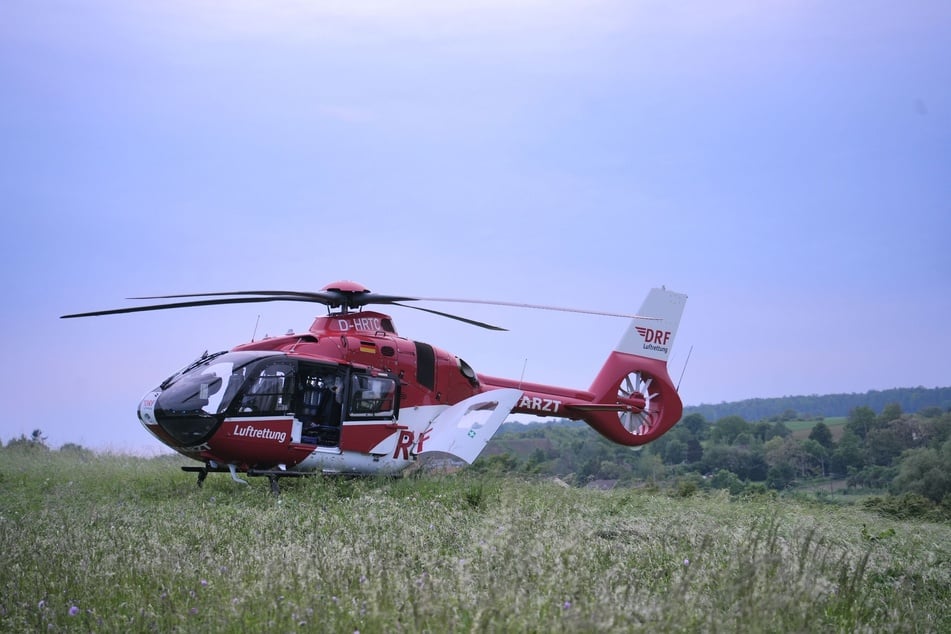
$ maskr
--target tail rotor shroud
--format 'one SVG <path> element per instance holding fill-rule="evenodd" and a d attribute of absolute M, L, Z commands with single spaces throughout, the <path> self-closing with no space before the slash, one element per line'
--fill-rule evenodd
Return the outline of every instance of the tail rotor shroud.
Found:
<path fill-rule="evenodd" d="M 625 376 L 618 389 L 618 402 L 622 403 L 631 399 L 636 398 L 644 403 L 641 408 L 622 411 L 618 414 L 621 425 L 630 433 L 635 436 L 643 436 L 652 431 L 660 412 L 659 403 L 652 403 L 652 400 L 659 396 L 658 392 L 651 392 L 651 385 L 655 379 L 640 371 L 634 371 Z"/>

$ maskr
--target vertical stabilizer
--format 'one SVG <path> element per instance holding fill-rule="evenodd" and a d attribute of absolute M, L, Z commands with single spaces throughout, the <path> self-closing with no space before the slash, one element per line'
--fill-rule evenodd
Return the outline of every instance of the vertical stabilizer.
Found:
<path fill-rule="evenodd" d="M 583 411 L 580 417 L 607 438 L 624 445 L 640 445 L 660 437 L 680 419 L 683 407 L 674 385 L 668 374 L 667 364 L 687 299 L 687 295 L 655 287 L 649 292 L 638 313 L 629 324 L 616 348 L 611 353 L 589 390 L 599 407 L 576 408 Z"/>
<path fill-rule="evenodd" d="M 661 288 L 654 288 L 649 293 L 638 312 L 638 316 L 632 320 L 617 346 L 616 351 L 666 362 L 669 356 L 687 299 L 686 295 Z"/>

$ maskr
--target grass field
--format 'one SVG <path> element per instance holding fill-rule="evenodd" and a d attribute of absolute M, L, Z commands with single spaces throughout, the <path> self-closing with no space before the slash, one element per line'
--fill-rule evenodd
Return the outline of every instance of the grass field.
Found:
<path fill-rule="evenodd" d="M 793 438 L 802 439 L 808 438 L 818 420 L 796 420 L 783 423 L 787 428 L 793 432 Z M 848 419 L 845 417 L 829 417 L 821 420 L 829 427 L 833 440 L 837 441 L 840 440 L 845 430 L 845 425 Z"/>
<path fill-rule="evenodd" d="M 761 497 L 744 499 L 701 494 L 681 499 L 650 490 L 595 491 L 563 488 L 549 482 L 461 475 L 398 479 L 306 479 L 284 481 L 280 497 L 270 495 L 266 479 L 242 486 L 212 474 L 202 489 L 178 469 L 184 460 L 0 450 L 0 631 L 445 632 L 714 631 L 793 632 L 816 631 L 951 632 L 951 525 L 892 521 L 852 507 Z"/>

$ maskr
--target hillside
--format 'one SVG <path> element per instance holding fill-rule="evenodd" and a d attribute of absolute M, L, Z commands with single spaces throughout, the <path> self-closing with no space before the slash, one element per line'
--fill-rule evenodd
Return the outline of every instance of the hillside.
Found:
<path fill-rule="evenodd" d="M 930 408 L 951 409 L 951 387 L 940 387 L 932 388 L 917 387 L 913 388 L 896 388 L 880 391 L 874 390 L 863 393 L 790 396 L 771 398 L 758 398 L 719 404 L 704 404 L 685 407 L 684 416 L 697 413 L 712 422 L 728 416 L 738 415 L 748 421 L 766 420 L 792 412 L 801 417 L 813 418 L 846 416 L 853 408 L 864 406 L 880 412 L 886 405 L 897 403 L 903 412 L 914 413 Z"/>

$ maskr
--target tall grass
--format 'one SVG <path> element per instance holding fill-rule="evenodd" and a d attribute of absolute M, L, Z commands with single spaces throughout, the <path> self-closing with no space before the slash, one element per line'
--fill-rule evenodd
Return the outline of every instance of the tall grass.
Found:
<path fill-rule="evenodd" d="M 951 632 L 951 525 L 893 521 L 850 508 L 762 497 L 742 499 L 721 495 L 678 498 L 643 490 L 594 491 L 562 488 L 547 482 L 460 475 L 397 479 L 308 479 L 283 481 L 281 497 L 271 496 L 265 479 L 238 486 L 225 476 L 210 476 L 202 489 L 169 458 L 142 460 L 121 456 L 68 456 L 55 452 L 0 452 L 0 631 L 256 631 L 260 632 L 631 631 L 864 631 Z"/>

